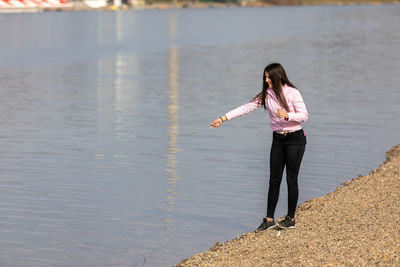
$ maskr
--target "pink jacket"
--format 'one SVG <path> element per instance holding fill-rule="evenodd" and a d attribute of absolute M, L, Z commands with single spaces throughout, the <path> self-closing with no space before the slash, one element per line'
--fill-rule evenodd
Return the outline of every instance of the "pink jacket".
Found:
<path fill-rule="evenodd" d="M 289 120 L 280 119 L 276 116 L 276 112 L 280 109 L 283 109 L 280 104 L 273 90 L 269 89 L 267 90 L 266 105 L 270 117 L 271 127 L 272 131 L 294 131 L 302 129 L 301 122 L 305 122 L 308 118 L 308 113 L 304 102 L 299 90 L 286 85 L 282 87 L 282 89 L 285 97 L 290 111 L 288 113 Z M 257 109 L 260 105 L 257 100 L 253 100 L 241 106 L 226 113 L 226 116 L 228 120 L 247 114 Z"/>

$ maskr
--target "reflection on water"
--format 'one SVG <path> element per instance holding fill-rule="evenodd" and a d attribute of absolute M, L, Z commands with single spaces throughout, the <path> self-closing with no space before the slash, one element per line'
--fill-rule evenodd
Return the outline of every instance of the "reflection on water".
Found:
<path fill-rule="evenodd" d="M 261 110 L 226 123 L 218 129 L 207 129 L 211 120 L 251 98 L 259 91 L 262 71 L 267 62 L 279 61 L 285 66 L 290 78 L 301 90 L 311 117 L 304 125 L 308 136 L 308 144 L 299 178 L 300 202 L 332 191 L 338 184 L 378 166 L 383 160 L 385 151 L 397 143 L 400 124 L 395 123 L 399 113 L 400 55 L 399 6 L 314 7 L 160 10 L 113 12 L 67 12 L 0 16 L 0 31 L 7 42 L 0 42 L 0 161 L 0 246 L 2 266 L 137 266 L 169 266 L 188 256 L 207 249 L 218 241 L 224 241 L 255 228 L 265 213 L 268 181 L 268 154 L 271 137 L 266 113 Z M 286 208 L 286 185 L 283 181 L 276 216 L 284 215 Z"/>
<path fill-rule="evenodd" d="M 176 13 L 171 13 L 169 16 L 168 24 L 170 43 L 168 64 L 169 82 L 169 96 L 168 94 L 169 103 L 167 107 L 168 118 L 169 122 L 168 127 L 168 147 L 166 171 L 168 185 L 166 189 L 167 193 L 166 199 L 167 205 L 166 211 L 168 212 L 168 218 L 164 220 L 167 224 L 166 230 L 173 228 L 175 218 L 173 217 L 176 194 L 176 184 L 179 179 L 177 169 L 178 161 L 177 154 L 179 150 L 178 146 L 179 126 L 178 101 L 179 93 L 178 89 L 179 67 L 179 59 L 178 48 L 175 42 L 177 31 L 177 17 Z"/>
<path fill-rule="evenodd" d="M 105 44 L 120 43 L 124 39 L 126 35 L 126 30 L 124 33 L 124 24 L 123 13 L 121 12 L 109 13 L 105 12 L 99 14 L 97 18 L 97 39 L 99 43 Z M 134 22 L 129 25 L 131 30 L 136 26 Z"/>
<path fill-rule="evenodd" d="M 139 74 L 139 67 L 140 63 L 138 58 L 133 54 L 118 53 L 114 58 L 100 59 L 98 62 L 98 84 L 97 93 L 99 118 L 109 118 L 106 120 L 99 120 L 99 129 L 100 133 L 106 133 L 107 131 L 115 133 L 115 137 L 117 140 L 130 137 L 125 135 L 126 131 L 124 128 L 126 121 L 128 112 L 133 112 L 137 109 L 138 87 L 137 80 L 130 77 Z M 112 123 L 112 125 L 104 124 L 105 123 Z"/>

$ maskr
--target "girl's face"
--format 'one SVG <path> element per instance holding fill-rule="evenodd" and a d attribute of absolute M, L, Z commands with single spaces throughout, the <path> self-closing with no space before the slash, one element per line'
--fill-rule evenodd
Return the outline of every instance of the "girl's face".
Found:
<path fill-rule="evenodd" d="M 266 71 L 265 74 L 265 78 L 266 78 L 265 82 L 268 84 L 269 88 L 272 88 L 272 82 L 270 78 L 268 73 Z"/>

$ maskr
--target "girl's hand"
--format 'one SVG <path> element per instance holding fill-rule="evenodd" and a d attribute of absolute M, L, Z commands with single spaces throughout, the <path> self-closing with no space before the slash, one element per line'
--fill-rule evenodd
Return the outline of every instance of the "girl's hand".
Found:
<path fill-rule="evenodd" d="M 226 120 L 226 116 L 225 115 L 213 121 L 210 126 L 210 129 L 214 127 L 217 128 Z M 222 119 L 223 117 L 224 119 L 224 120 Z"/>
<path fill-rule="evenodd" d="M 288 115 L 286 111 L 287 110 L 281 109 L 279 109 L 276 114 L 277 117 L 281 119 L 284 118 L 286 120 L 288 120 Z"/>
<path fill-rule="evenodd" d="M 219 118 L 215 120 L 211 123 L 210 128 L 210 129 L 214 127 L 214 128 L 218 128 L 223 122 L 221 118 Z"/>

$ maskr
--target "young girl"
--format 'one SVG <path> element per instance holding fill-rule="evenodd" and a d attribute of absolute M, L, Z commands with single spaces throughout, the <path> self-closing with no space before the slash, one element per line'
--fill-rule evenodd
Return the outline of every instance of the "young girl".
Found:
<path fill-rule="evenodd" d="M 277 223 L 280 228 L 295 228 L 295 222 L 294 217 L 298 199 L 298 175 L 306 144 L 306 136 L 300 124 L 308 119 L 308 113 L 302 97 L 298 89 L 289 81 L 283 68 L 279 63 L 274 63 L 265 67 L 263 74 L 263 90 L 249 102 L 229 112 L 212 122 L 210 127 L 219 127 L 223 122 L 249 113 L 261 106 L 268 110 L 270 118 L 270 123 L 273 134 L 273 139 L 270 154 L 270 174 L 267 209 L 267 216 L 257 230 L 265 230 L 275 226 L 274 215 L 279 195 L 280 187 L 284 168 L 286 167 L 286 171 L 288 192 L 288 210 L 287 214 L 283 220 Z"/>

